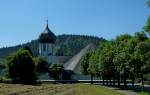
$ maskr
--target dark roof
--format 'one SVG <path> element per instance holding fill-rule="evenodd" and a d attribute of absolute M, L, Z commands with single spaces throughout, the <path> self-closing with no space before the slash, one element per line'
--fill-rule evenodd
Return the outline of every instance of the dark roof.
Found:
<path fill-rule="evenodd" d="M 56 37 L 54 33 L 49 29 L 48 24 L 48 22 L 45 29 L 40 35 L 38 39 L 40 41 L 38 42 L 45 43 L 55 43 L 56 39 Z"/>

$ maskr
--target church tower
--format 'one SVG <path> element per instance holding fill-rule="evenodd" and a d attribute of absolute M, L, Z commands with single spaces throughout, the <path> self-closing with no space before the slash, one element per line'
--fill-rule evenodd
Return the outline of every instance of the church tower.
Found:
<path fill-rule="evenodd" d="M 42 58 L 43 57 L 47 58 L 48 62 L 50 63 L 54 62 L 52 61 L 53 53 L 53 46 L 56 40 L 56 37 L 54 33 L 50 30 L 48 24 L 48 20 L 45 28 L 45 29 L 40 35 L 38 39 L 39 43 L 39 54 Z"/>

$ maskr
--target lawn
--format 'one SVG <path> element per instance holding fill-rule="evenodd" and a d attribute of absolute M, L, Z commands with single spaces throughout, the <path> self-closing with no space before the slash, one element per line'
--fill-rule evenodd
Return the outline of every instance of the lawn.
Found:
<path fill-rule="evenodd" d="M 146 92 L 141 92 L 140 95 L 150 95 L 150 93 Z"/>
<path fill-rule="evenodd" d="M 18 84 L 6 84 L 0 83 L 0 95 L 124 95 L 122 94 L 121 94 L 112 90 L 108 89 L 107 89 L 103 87 L 87 84 L 43 84 L 39 86 L 24 85 Z"/>

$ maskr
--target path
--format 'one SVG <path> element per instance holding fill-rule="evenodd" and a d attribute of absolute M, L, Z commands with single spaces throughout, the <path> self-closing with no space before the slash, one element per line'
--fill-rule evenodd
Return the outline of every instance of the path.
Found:
<path fill-rule="evenodd" d="M 120 93 L 123 93 L 125 95 L 140 95 L 136 92 L 135 92 L 128 90 L 123 90 L 118 88 L 112 87 L 107 87 L 105 88 L 111 89 Z"/>
<path fill-rule="evenodd" d="M 140 90 L 139 92 L 131 91 L 133 90 L 122 89 L 114 87 L 110 87 L 102 86 L 105 87 L 109 89 L 111 89 L 120 93 L 123 93 L 125 95 L 139 95 Z M 150 93 L 150 85 L 146 85 L 144 86 L 145 88 L 144 89 L 145 91 Z M 142 88 L 139 88 L 140 86 L 140 84 L 135 84 L 136 87 L 137 85 L 137 91 L 140 89 Z M 131 85 L 131 84 L 130 83 L 130 85 Z"/>

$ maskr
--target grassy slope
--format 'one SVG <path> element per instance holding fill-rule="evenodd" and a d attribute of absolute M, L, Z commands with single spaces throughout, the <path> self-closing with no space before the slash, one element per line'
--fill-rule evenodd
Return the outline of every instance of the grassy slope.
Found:
<path fill-rule="evenodd" d="M 96 85 L 82 84 L 44 84 L 40 86 L 23 85 L 19 84 L 4 84 L 0 83 L 0 95 L 124 95 L 119 93 L 118 93 L 112 90 L 101 87 L 95 86 Z"/>

